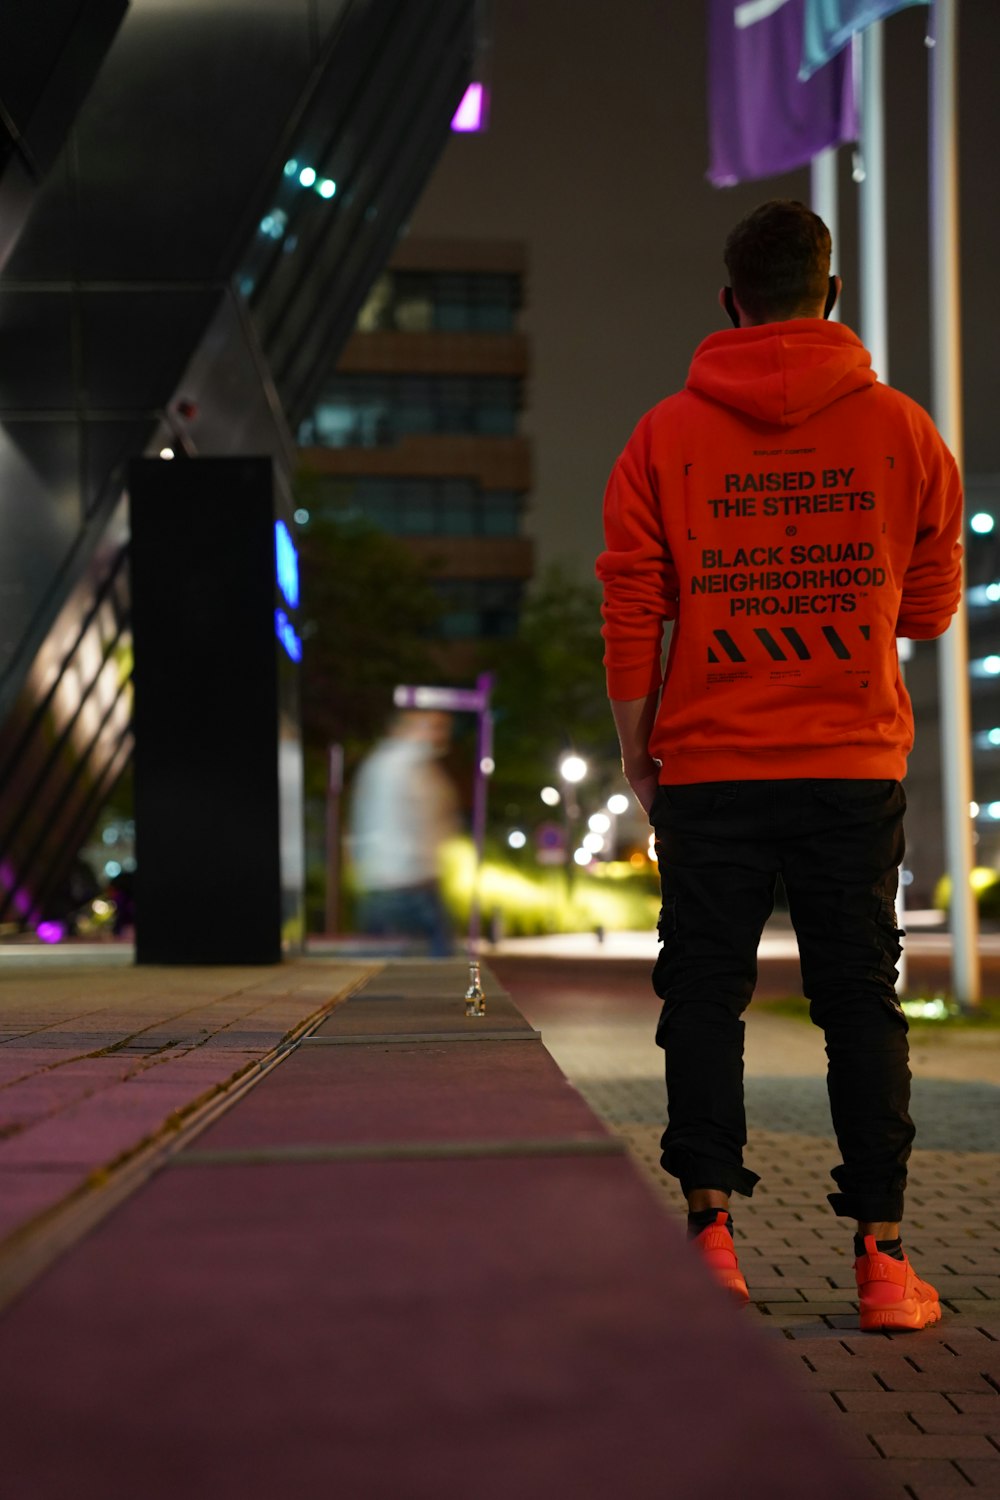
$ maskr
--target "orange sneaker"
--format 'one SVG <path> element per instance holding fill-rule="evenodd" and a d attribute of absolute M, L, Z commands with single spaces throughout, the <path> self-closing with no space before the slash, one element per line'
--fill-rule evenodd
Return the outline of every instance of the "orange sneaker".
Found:
<path fill-rule="evenodd" d="M 732 1236 L 727 1227 L 727 1210 L 718 1210 L 715 1223 L 702 1230 L 695 1238 L 695 1242 L 705 1262 L 716 1279 L 743 1305 L 749 1302 L 749 1293 L 745 1279 L 739 1267 Z"/>
<path fill-rule="evenodd" d="M 877 1249 L 875 1237 L 868 1235 L 864 1237 L 865 1253 L 856 1259 L 855 1266 L 860 1308 L 860 1327 L 862 1331 L 917 1330 L 939 1321 L 942 1313 L 936 1288 L 918 1278 L 906 1257 L 901 1261 Z"/>

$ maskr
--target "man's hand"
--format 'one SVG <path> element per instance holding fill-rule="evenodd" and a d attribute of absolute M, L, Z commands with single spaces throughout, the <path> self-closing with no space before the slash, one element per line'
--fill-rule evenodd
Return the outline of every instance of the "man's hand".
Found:
<path fill-rule="evenodd" d="M 658 784 L 660 768 L 649 752 L 649 742 L 655 720 L 659 697 L 659 692 L 640 699 L 626 701 L 612 700 L 611 706 L 622 752 L 622 764 L 625 777 L 644 810 L 648 815 Z"/>
<path fill-rule="evenodd" d="M 658 777 L 659 767 L 655 761 L 649 760 L 649 768 L 641 772 L 623 769 L 629 785 L 644 811 L 648 816 L 659 784 Z"/>

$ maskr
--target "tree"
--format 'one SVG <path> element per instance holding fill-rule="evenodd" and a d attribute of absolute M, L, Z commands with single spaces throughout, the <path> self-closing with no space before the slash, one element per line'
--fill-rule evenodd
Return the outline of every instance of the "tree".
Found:
<path fill-rule="evenodd" d="M 309 781 L 314 782 L 316 759 L 322 766 L 328 744 L 341 743 L 351 767 L 383 730 L 392 709 L 392 690 L 399 683 L 427 680 L 432 661 L 430 640 L 440 607 L 424 566 L 400 542 L 357 517 L 333 518 L 314 511 L 310 524 L 298 534 L 303 583 L 304 639 L 302 722 Z"/>
<path fill-rule="evenodd" d="M 516 638 L 496 651 L 490 664 L 497 673 L 495 754 L 496 770 L 491 789 L 493 816 L 503 818 L 506 805 L 517 805 L 530 812 L 540 811 L 539 788 L 557 780 L 557 765 L 563 753 L 573 748 L 590 761 L 597 780 L 611 780 L 618 766 L 618 746 L 607 702 L 600 625 L 600 591 L 597 585 L 574 580 L 557 565 L 547 570 L 526 603 Z"/>

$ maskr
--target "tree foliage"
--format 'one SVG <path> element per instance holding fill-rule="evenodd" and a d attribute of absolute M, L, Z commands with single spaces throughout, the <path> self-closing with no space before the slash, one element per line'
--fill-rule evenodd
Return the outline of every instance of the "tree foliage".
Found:
<path fill-rule="evenodd" d="M 314 520 L 298 536 L 303 581 L 304 645 L 302 708 L 303 737 L 310 763 L 332 743 L 342 744 L 350 767 L 383 731 L 392 709 L 392 690 L 398 683 L 427 681 L 431 658 L 429 641 L 440 607 L 425 568 L 401 543 L 359 518 L 334 518 L 314 512 Z"/>
<path fill-rule="evenodd" d="M 495 815 L 501 815 L 505 804 L 513 803 L 536 812 L 540 787 L 556 780 L 559 758 L 571 748 L 592 762 L 593 781 L 613 778 L 618 761 L 617 741 L 608 707 L 602 656 L 599 586 L 574 580 L 556 565 L 544 574 L 526 602 L 517 637 L 495 653 L 493 664 L 497 674 L 495 754 L 496 770 L 490 795 Z"/>

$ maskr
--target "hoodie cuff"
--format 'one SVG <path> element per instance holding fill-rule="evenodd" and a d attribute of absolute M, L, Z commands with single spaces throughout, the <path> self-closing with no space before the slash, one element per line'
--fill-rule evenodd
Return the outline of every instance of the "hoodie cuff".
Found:
<path fill-rule="evenodd" d="M 610 700 L 626 702 L 641 699 L 660 692 L 662 685 L 662 674 L 659 660 L 651 663 L 632 666 L 621 666 L 606 664 L 607 693 Z"/>

